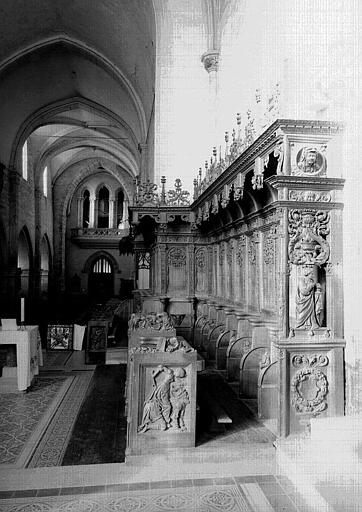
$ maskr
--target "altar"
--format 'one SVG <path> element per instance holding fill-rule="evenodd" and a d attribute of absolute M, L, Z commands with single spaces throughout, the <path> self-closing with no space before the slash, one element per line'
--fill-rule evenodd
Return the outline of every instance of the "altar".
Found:
<path fill-rule="evenodd" d="M 16 345 L 16 362 L 17 368 L 16 372 L 17 378 L 17 387 L 19 391 L 26 391 L 31 384 L 33 379 L 39 372 L 39 368 L 43 363 L 40 337 L 39 336 L 38 326 L 26 326 L 23 330 L 4 330 L 0 327 L 0 345 Z M 13 368 L 7 367 L 3 367 L 3 375 L 0 379 L 0 393 L 8 392 L 2 385 L 5 381 L 12 373 Z"/>

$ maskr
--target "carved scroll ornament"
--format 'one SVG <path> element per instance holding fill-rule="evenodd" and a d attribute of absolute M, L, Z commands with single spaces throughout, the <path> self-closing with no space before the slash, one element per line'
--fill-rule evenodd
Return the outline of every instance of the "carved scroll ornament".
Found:
<path fill-rule="evenodd" d="M 329 259 L 330 249 L 328 242 L 324 239 L 329 233 L 328 222 L 329 224 L 329 213 L 324 211 L 318 211 L 306 209 L 304 210 L 295 210 L 289 211 L 289 221 L 288 228 L 290 239 L 288 248 L 289 258 L 291 263 L 299 265 L 304 264 L 321 266 Z"/>

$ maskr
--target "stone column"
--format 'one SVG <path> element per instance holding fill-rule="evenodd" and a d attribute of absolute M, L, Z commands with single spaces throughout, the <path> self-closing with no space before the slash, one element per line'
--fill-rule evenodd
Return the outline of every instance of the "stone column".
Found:
<path fill-rule="evenodd" d="M 147 143 L 139 143 L 138 148 L 141 155 L 140 175 L 143 181 L 144 181 L 148 180 L 146 179 L 151 177 L 149 175 L 148 162 L 148 147 Z"/>
<path fill-rule="evenodd" d="M 109 199 L 109 218 L 108 227 L 112 229 L 113 227 L 114 229 L 114 223 L 115 207 L 114 209 L 115 203 L 115 199 L 113 198 L 111 199 Z"/>
<path fill-rule="evenodd" d="M 123 229 L 128 229 L 129 227 L 128 211 L 129 203 L 127 199 L 124 199 L 123 204 L 122 224 L 122 226 Z"/>
<path fill-rule="evenodd" d="M 95 226 L 95 217 L 96 203 L 96 199 L 95 195 L 91 195 L 89 199 L 89 226 L 90 228 L 94 228 Z"/>
<path fill-rule="evenodd" d="M 78 228 L 82 228 L 83 226 L 83 203 L 84 199 L 82 197 L 78 197 L 77 200 L 77 224 Z"/>
<path fill-rule="evenodd" d="M 205 69 L 208 73 L 209 77 L 209 108 L 210 130 L 211 128 L 210 138 L 213 142 L 217 139 L 218 133 L 218 125 L 217 127 L 218 119 L 218 77 L 219 55 L 219 51 L 214 49 L 213 49 L 206 52 L 202 55 L 201 60 L 204 65 Z"/>

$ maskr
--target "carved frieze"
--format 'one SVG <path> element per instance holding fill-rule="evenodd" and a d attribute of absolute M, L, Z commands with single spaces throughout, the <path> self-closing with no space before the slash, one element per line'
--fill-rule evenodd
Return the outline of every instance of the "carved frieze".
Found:
<path fill-rule="evenodd" d="M 331 202 L 331 195 L 329 192 L 313 191 L 289 190 L 289 200 L 293 201 L 306 202 Z"/>
<path fill-rule="evenodd" d="M 328 242 L 324 239 L 329 233 L 329 213 L 325 211 L 321 211 L 306 209 L 304 210 L 291 210 L 289 213 L 289 219 L 288 230 L 290 237 L 288 248 L 289 259 L 293 263 L 299 265 L 305 264 L 314 265 L 322 265 L 329 259 L 330 249 Z"/>
<path fill-rule="evenodd" d="M 186 408 L 190 401 L 189 394 L 185 383 L 186 371 L 183 367 L 179 367 L 174 370 L 165 366 L 160 365 L 152 372 L 153 388 L 150 393 L 143 406 L 142 420 L 138 428 L 138 433 L 142 434 L 150 430 L 178 430 L 182 432 L 186 431 L 187 427 L 184 420 Z"/>
<path fill-rule="evenodd" d="M 182 267 L 186 265 L 186 253 L 184 249 L 178 247 L 174 247 L 169 250 L 168 255 L 168 262 L 169 266 L 176 267 Z"/>
<path fill-rule="evenodd" d="M 128 323 L 128 330 L 132 331 L 140 329 L 149 329 L 157 331 L 164 330 L 168 330 L 172 331 L 174 328 L 169 317 L 167 313 L 163 312 L 164 313 L 151 313 L 147 315 L 143 315 L 132 313 Z"/>

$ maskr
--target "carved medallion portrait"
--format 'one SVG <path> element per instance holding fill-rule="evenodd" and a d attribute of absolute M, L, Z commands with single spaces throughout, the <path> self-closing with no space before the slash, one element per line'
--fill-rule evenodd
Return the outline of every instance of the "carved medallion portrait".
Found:
<path fill-rule="evenodd" d="M 325 159 L 323 155 L 314 147 L 303 147 L 297 154 L 296 160 L 297 164 L 298 174 L 311 175 L 319 175 L 325 173 Z"/>

